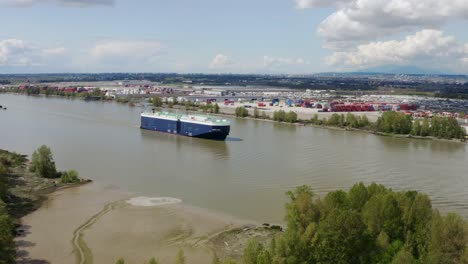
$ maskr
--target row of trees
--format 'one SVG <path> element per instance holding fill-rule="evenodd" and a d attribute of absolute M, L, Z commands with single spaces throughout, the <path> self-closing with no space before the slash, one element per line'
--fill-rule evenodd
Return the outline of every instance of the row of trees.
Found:
<path fill-rule="evenodd" d="M 17 87 L 9 87 L 11 88 L 4 89 L 3 92 L 24 93 L 22 94 L 31 95 L 38 95 L 40 94 L 48 96 L 50 95 L 68 97 L 75 97 L 82 98 L 92 96 L 104 97 L 104 93 L 99 89 L 93 89 L 92 91 L 78 92 L 68 92 L 52 89 L 42 89 L 39 87 L 30 87 L 23 90 L 21 90 Z"/>
<path fill-rule="evenodd" d="M 357 116 L 351 113 L 347 113 L 346 115 L 342 114 L 337 114 L 335 113 L 331 115 L 329 119 L 325 119 L 321 120 L 318 118 L 318 114 L 315 114 L 311 120 L 312 125 L 313 124 L 320 125 L 337 126 L 342 127 L 361 128 L 365 128 L 369 127 L 370 123 L 367 117 L 368 116 Z"/>
<path fill-rule="evenodd" d="M 466 136 L 466 132 L 458 123 L 456 119 L 444 117 L 434 117 L 431 119 L 425 118 L 423 121 L 419 120 L 415 120 L 412 126 L 410 134 L 416 136 L 423 136 L 421 137 L 430 136 L 440 138 L 444 138 L 449 139 L 453 138 L 464 139 Z"/>
<path fill-rule="evenodd" d="M 397 112 L 384 112 L 382 115 L 377 121 L 374 128 L 379 132 L 399 134 L 410 134 L 416 136 L 420 136 L 424 137 L 429 136 L 448 139 L 456 138 L 461 139 L 465 139 L 466 135 L 466 132 L 464 128 L 460 126 L 456 119 L 447 117 L 434 117 L 430 119 L 426 118 L 423 120 L 413 120 L 410 116 Z"/>

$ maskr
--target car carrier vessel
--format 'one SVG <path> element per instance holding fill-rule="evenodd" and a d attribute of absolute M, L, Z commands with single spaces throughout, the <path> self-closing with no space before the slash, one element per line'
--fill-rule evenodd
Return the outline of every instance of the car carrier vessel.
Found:
<path fill-rule="evenodd" d="M 228 120 L 221 118 L 204 115 L 194 114 L 180 114 L 162 111 L 153 111 L 141 113 L 141 123 L 140 128 L 150 130 L 192 137 L 195 137 L 218 140 L 225 140 L 230 131 L 230 123 Z"/>

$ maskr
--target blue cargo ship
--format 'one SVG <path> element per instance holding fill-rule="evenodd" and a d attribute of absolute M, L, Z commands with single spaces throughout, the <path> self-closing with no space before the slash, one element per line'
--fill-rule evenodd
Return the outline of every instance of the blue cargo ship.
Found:
<path fill-rule="evenodd" d="M 188 114 L 186 115 L 180 115 L 175 113 L 165 112 L 154 111 L 150 112 L 145 112 L 141 114 L 141 129 L 145 129 L 174 134 L 186 136 L 218 140 L 225 140 L 230 131 L 230 122 L 224 119 L 203 115 Z"/>

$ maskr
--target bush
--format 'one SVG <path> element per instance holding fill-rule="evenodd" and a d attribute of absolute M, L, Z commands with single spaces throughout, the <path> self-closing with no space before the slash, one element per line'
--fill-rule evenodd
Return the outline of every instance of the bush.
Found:
<path fill-rule="evenodd" d="M 76 183 L 80 182 L 79 175 L 77 171 L 73 170 L 68 170 L 70 171 L 62 172 L 61 175 L 61 179 L 62 183 Z"/>
<path fill-rule="evenodd" d="M 244 107 L 238 107 L 235 109 L 235 113 L 236 117 L 247 117 L 249 115 L 248 110 Z"/>

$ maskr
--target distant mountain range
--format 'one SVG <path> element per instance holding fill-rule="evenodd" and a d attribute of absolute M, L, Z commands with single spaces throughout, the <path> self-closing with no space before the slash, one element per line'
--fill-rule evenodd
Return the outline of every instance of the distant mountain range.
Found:
<path fill-rule="evenodd" d="M 409 74 L 432 75 L 451 75 L 456 74 L 456 73 L 449 71 L 443 70 L 445 71 L 435 69 L 425 68 L 420 67 L 416 66 L 402 66 L 388 65 L 386 66 L 382 66 L 370 68 L 363 70 L 357 71 L 357 73 L 377 73 L 400 74 Z"/>

